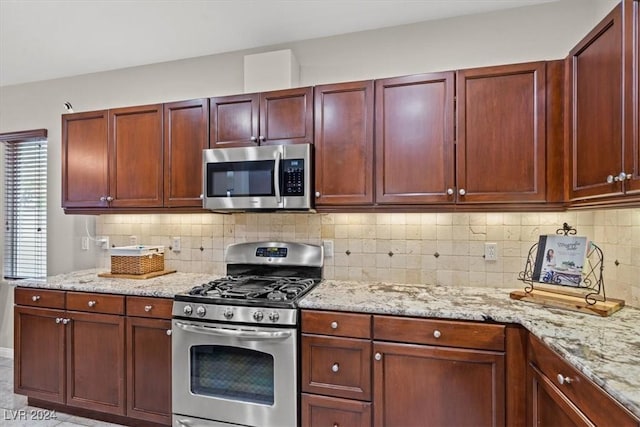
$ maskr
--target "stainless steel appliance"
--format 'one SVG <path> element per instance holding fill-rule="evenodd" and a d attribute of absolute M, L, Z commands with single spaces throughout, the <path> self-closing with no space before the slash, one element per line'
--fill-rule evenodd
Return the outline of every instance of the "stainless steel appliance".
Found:
<path fill-rule="evenodd" d="M 310 144 L 294 144 L 292 145 L 280 145 L 208 149 L 203 151 L 203 208 L 213 210 L 308 210 L 312 208 L 312 163 L 312 148 Z"/>
<path fill-rule="evenodd" d="M 172 388 L 173 424 L 177 427 L 218 426 L 293 427 L 299 424 L 298 379 L 298 316 L 297 301 L 320 282 L 323 262 L 323 251 L 321 246 L 296 243 L 272 242 L 253 242 L 230 245 L 225 254 L 228 276 L 194 287 L 188 292 L 176 295 L 173 303 L 172 338 L 173 373 Z"/>

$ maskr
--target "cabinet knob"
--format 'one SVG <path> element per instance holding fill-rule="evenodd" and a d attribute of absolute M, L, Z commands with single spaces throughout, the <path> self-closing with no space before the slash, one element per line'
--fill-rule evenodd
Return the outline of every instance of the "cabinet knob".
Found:
<path fill-rule="evenodd" d="M 448 188 L 446 192 L 449 195 L 453 195 L 454 193 L 454 192 L 453 188 Z"/>
<path fill-rule="evenodd" d="M 199 199 L 202 199 L 200 200 L 204 199 L 204 195 L 202 194 L 201 194 L 199 195 Z"/>
<path fill-rule="evenodd" d="M 376 361 L 380 361 L 382 358 L 382 357 L 381 353 L 377 352 L 374 356 L 374 358 Z"/>
<path fill-rule="evenodd" d="M 153 306 L 151 305 L 145 305 L 144 310 L 146 312 L 150 312 L 152 310 Z"/>
<path fill-rule="evenodd" d="M 250 141 L 255 142 L 257 141 L 257 138 L 255 136 L 251 136 L 250 139 Z"/>
<path fill-rule="evenodd" d="M 464 196 L 466 194 L 466 190 L 462 188 L 458 191 L 459 195 Z"/>
<path fill-rule="evenodd" d="M 261 142 L 266 140 L 266 137 L 262 135 L 260 135 L 258 139 L 260 140 L 258 141 L 262 141 Z"/>
<path fill-rule="evenodd" d="M 558 375 L 557 373 L 557 379 L 558 383 L 562 385 L 566 383 L 567 384 L 568 384 L 572 382 L 572 379 L 570 377 L 566 377 L 559 373 Z"/>
<path fill-rule="evenodd" d="M 114 200 L 115 199 L 111 196 L 107 196 L 106 198 L 107 202 L 110 202 Z"/>
<path fill-rule="evenodd" d="M 632 179 L 632 174 L 628 174 L 623 171 L 618 174 L 618 175 L 614 176 L 612 175 L 608 175 L 606 179 L 606 182 L 610 184 L 616 182 L 621 182 L 623 181 Z"/>
<path fill-rule="evenodd" d="M 32 299 L 33 302 L 35 302 L 39 300 L 40 300 L 41 296 L 40 298 L 40 295 L 33 295 L 31 299 Z"/>
<path fill-rule="evenodd" d="M 333 423 L 333 427 L 339 427 L 339 424 L 337 423 Z"/>
<path fill-rule="evenodd" d="M 166 330 L 166 335 L 171 336 L 172 334 L 172 330 L 170 329 L 168 330 Z"/>
<path fill-rule="evenodd" d="M 334 363 L 331 368 L 332 372 L 337 373 L 339 370 L 339 365 L 338 363 Z"/>
<path fill-rule="evenodd" d="M 440 338 L 442 334 L 441 335 L 441 331 L 440 331 L 436 329 L 437 330 L 434 330 L 433 334 L 434 338 L 438 339 L 439 338 Z"/>
<path fill-rule="evenodd" d="M 106 196 L 101 196 L 99 200 L 102 202 L 105 202 L 107 200 Z"/>
<path fill-rule="evenodd" d="M 65 325 L 67 325 L 70 321 L 70 319 L 66 318 L 64 319 L 62 319 L 62 323 Z"/>
<path fill-rule="evenodd" d="M 63 318 L 56 318 L 55 320 L 56 324 L 58 324 L 62 322 L 63 320 Z"/>
<path fill-rule="evenodd" d="M 318 191 L 315 192 L 315 197 L 317 198 L 321 197 L 321 193 Z"/>
<path fill-rule="evenodd" d="M 98 303 L 95 301 L 92 300 L 88 301 L 88 307 L 93 307 Z"/>
<path fill-rule="evenodd" d="M 331 321 L 330 327 L 333 329 L 337 329 L 338 327 L 338 322 L 334 321 L 332 323 Z"/>

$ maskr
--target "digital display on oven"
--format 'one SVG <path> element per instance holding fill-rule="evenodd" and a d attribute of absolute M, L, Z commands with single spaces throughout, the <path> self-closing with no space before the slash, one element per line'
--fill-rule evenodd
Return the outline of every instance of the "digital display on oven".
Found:
<path fill-rule="evenodd" d="M 256 257 L 264 257 L 279 258 L 283 258 L 287 257 L 287 248 L 279 247 L 258 247 L 256 251 Z"/>

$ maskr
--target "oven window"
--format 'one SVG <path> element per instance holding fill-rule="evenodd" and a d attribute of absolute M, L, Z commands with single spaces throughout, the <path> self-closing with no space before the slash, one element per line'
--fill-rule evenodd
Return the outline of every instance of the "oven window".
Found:
<path fill-rule="evenodd" d="M 191 363 L 191 392 L 200 395 L 268 405 L 274 405 L 274 357 L 270 354 L 237 347 L 213 345 L 192 346 L 190 353 Z"/>
<path fill-rule="evenodd" d="M 207 163 L 207 197 L 241 197 L 264 196 L 271 196 L 275 195 L 273 182 L 274 160 L 265 160 L 261 161 L 232 162 L 218 163 Z"/>

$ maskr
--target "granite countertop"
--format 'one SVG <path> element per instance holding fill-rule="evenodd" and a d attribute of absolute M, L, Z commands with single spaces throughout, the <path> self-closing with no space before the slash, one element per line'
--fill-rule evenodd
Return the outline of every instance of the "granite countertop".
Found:
<path fill-rule="evenodd" d="M 384 283 L 368 283 L 325 280 L 300 302 L 300 308 L 345 311 L 367 313 L 513 323 L 522 325 L 561 355 L 572 365 L 605 390 L 615 399 L 640 418 L 640 337 L 637 330 L 640 325 L 640 310 L 626 307 L 609 317 L 602 317 L 559 309 L 548 308 L 535 304 L 511 299 L 509 295 L 511 289 L 496 288 L 449 287 L 430 285 L 408 285 Z"/>
<path fill-rule="evenodd" d="M 301 308 L 478 321 L 491 321 L 520 324 L 552 348 L 586 376 L 605 390 L 615 399 L 640 418 L 640 337 L 637 332 L 640 325 L 640 310 L 627 307 L 607 318 L 559 309 L 547 308 L 539 305 L 510 299 L 509 293 L 512 289 L 500 288 L 448 287 L 433 285 L 420 285 L 356 282 L 325 280 L 300 301 Z M 93 269 L 52 276 L 44 280 L 25 280 L 9 282 L 13 286 L 34 287 L 38 288 L 172 298 L 176 294 L 213 279 L 212 274 L 174 273 L 146 280 L 97 277 L 100 270 Z"/>

